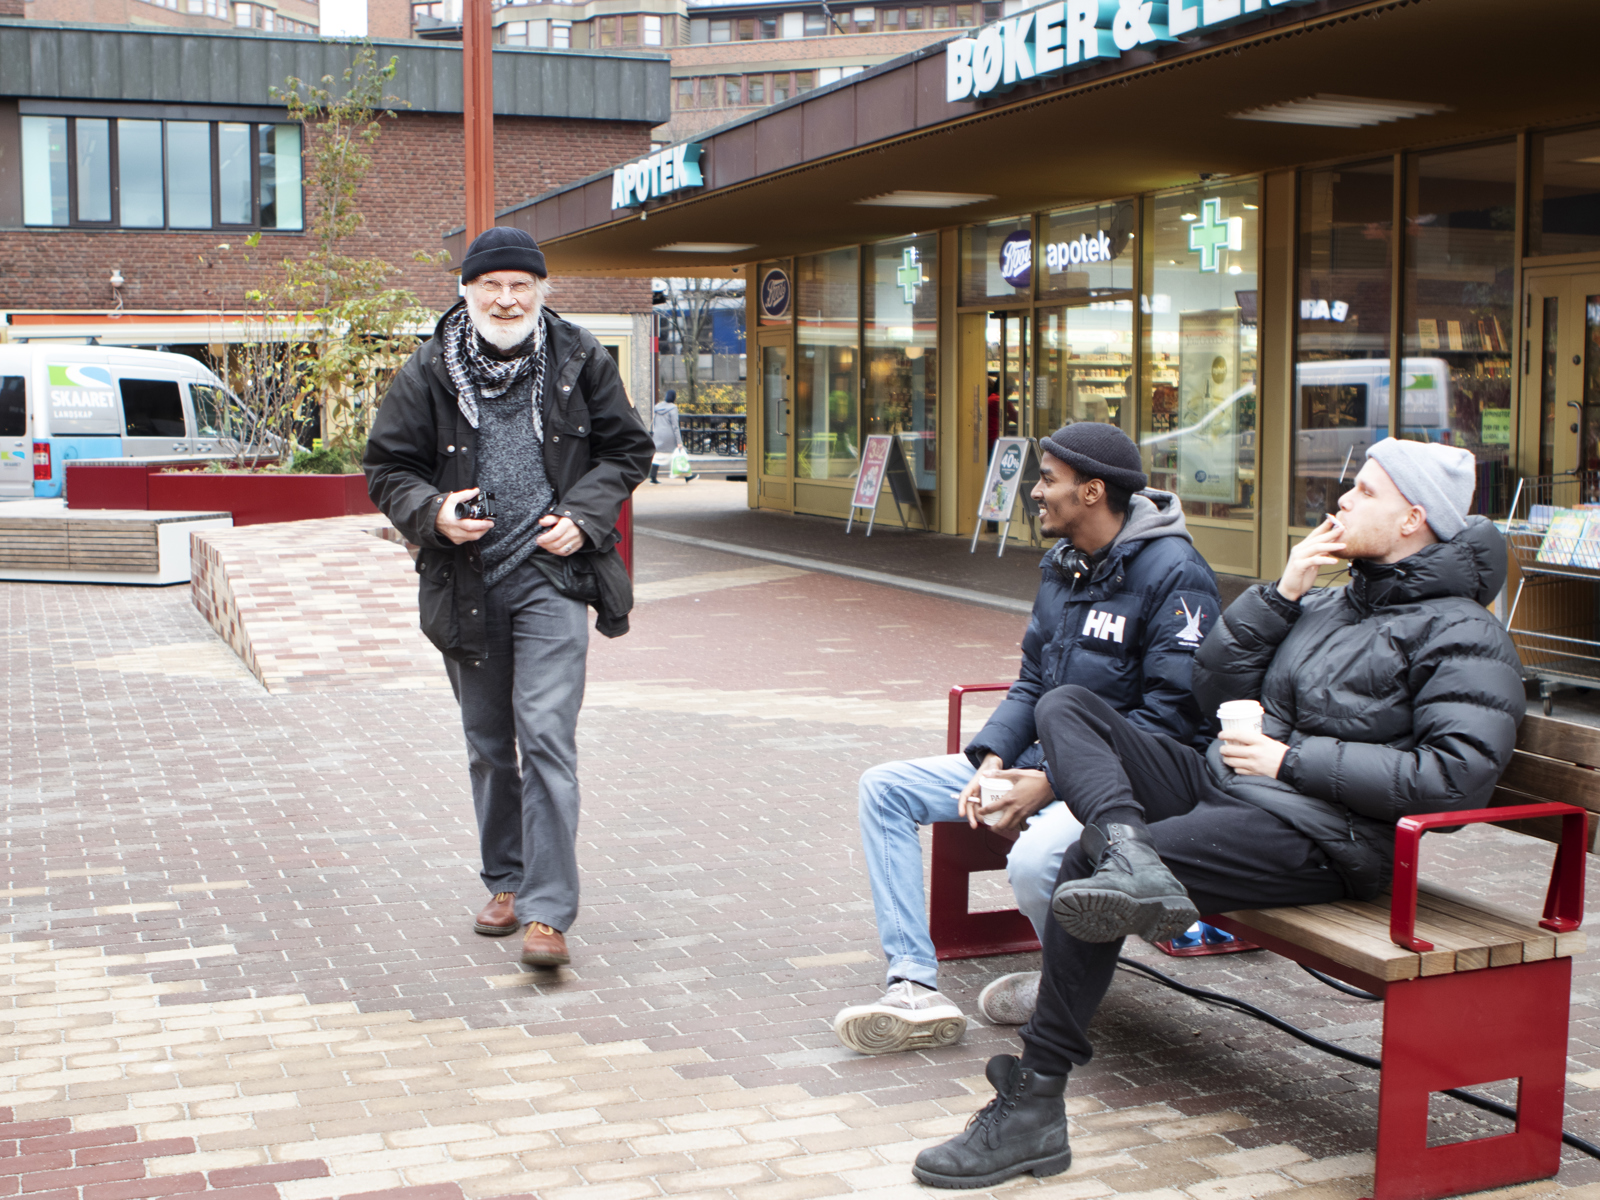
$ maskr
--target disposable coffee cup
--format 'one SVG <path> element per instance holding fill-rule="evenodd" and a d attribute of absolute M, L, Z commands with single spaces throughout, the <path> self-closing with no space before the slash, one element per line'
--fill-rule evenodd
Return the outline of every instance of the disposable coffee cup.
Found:
<path fill-rule="evenodd" d="M 1260 703 L 1254 700 L 1237 700 L 1225 702 L 1220 705 L 1217 712 L 1223 732 L 1252 731 L 1261 733 L 1263 724 L 1263 709 Z"/>
<path fill-rule="evenodd" d="M 987 824 L 992 825 L 998 822 L 1002 816 L 997 807 L 1014 786 L 1010 780 L 986 777 L 980 781 L 980 796 L 982 808 L 982 819 Z"/>

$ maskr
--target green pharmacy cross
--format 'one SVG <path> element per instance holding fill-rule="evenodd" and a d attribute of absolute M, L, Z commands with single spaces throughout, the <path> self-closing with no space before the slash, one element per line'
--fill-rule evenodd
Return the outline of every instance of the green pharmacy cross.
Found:
<path fill-rule="evenodd" d="M 1212 273 L 1219 272 L 1221 265 L 1221 249 L 1239 251 L 1243 249 L 1243 219 L 1238 217 L 1224 219 L 1221 215 L 1221 199 L 1211 198 L 1203 201 L 1200 218 L 1191 224 L 1189 230 L 1189 249 L 1201 253 L 1200 271 Z"/>
<path fill-rule="evenodd" d="M 915 303 L 922 280 L 918 251 L 915 247 L 908 247 L 903 250 L 902 263 L 896 274 L 897 281 L 903 292 L 906 304 L 911 306 Z"/>

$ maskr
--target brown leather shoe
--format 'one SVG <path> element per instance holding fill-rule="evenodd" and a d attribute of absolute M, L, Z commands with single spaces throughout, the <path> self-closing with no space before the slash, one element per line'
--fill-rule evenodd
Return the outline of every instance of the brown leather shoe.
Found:
<path fill-rule="evenodd" d="M 523 965 L 550 967 L 570 964 L 570 956 L 563 934 L 548 925 L 533 921 L 528 925 L 524 937 L 521 958 Z"/>
<path fill-rule="evenodd" d="M 516 933 L 521 926 L 514 911 L 515 893 L 509 892 L 496 893 L 476 917 L 474 927 L 476 933 L 487 936 L 502 937 Z"/>

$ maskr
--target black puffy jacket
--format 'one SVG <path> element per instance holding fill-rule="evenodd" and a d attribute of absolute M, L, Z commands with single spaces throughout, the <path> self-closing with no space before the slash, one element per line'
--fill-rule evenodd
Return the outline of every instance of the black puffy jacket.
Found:
<path fill-rule="evenodd" d="M 1491 521 L 1475 516 L 1453 540 L 1429 546 L 1395 564 L 1355 561 L 1348 587 L 1314 589 L 1296 603 L 1285 600 L 1272 584 L 1257 585 L 1234 602 L 1200 648 L 1194 667 L 1194 692 L 1207 712 L 1232 699 L 1259 699 L 1265 710 L 1263 732 L 1290 746 L 1276 779 L 1236 775 L 1223 764 L 1216 742 L 1207 751 L 1212 775 L 1225 790 L 1267 810 L 1316 841 L 1341 873 L 1353 897 L 1370 900 L 1388 886 L 1392 869 L 1394 825 L 1402 816 L 1485 807 L 1512 753 L 1525 702 L 1518 654 L 1505 628 L 1482 606 L 1498 593 L 1506 577 L 1506 543 Z"/>
<path fill-rule="evenodd" d="M 477 431 L 460 411 L 456 391 L 445 367 L 441 332 L 448 311 L 429 340 L 420 345 L 394 378 L 374 421 L 364 460 L 370 498 L 409 541 L 421 547 L 416 561 L 421 629 L 441 652 L 457 661 L 478 662 L 485 656 L 484 587 L 479 548 L 473 541 L 457 546 L 437 532 L 436 519 L 445 494 L 477 486 Z M 543 411 L 545 471 L 554 493 L 554 512 L 571 517 L 585 536 L 585 546 L 563 570 L 591 564 L 595 575 L 607 578 L 626 573 L 616 559 L 616 527 L 622 504 L 643 479 L 652 454 L 652 442 L 625 391 L 614 362 L 589 332 L 546 309 L 549 361 Z M 598 628 L 607 633 L 617 626 L 603 622 Z"/>
<path fill-rule="evenodd" d="M 1125 525 L 1089 578 L 1076 581 L 1063 572 L 1060 560 L 1069 547 L 1064 538 L 1041 562 L 1042 579 L 1023 641 L 1020 677 L 965 752 L 976 766 L 987 752 L 997 754 L 1007 766 L 1042 767 L 1034 718 L 1035 703 L 1048 691 L 1071 684 L 1088 688 L 1129 718 L 1138 728 L 1203 748 L 1205 717 L 1192 695 L 1191 672 L 1196 649 L 1221 612 L 1215 576 L 1191 542 L 1177 498 L 1170 493 L 1148 490 L 1134 496 Z"/>

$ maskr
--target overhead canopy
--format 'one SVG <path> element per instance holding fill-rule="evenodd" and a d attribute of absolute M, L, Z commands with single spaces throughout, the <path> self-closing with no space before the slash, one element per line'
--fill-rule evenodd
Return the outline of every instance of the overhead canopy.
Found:
<path fill-rule="evenodd" d="M 1099 200 L 1196 182 L 1204 175 L 1240 175 L 1499 134 L 1523 127 L 1600 119 L 1600 95 L 1593 87 L 1592 47 L 1600 41 L 1600 3 L 1584 0 L 1321 0 L 1194 40 L 1130 52 L 1117 61 L 975 101 L 947 102 L 943 47 L 925 50 L 705 135 L 705 188 L 613 214 L 609 173 L 536 199 L 498 218 L 529 230 L 542 243 L 553 274 L 677 275 L 722 271 L 732 264 L 835 247 L 1082 201 Z M 1379 123 L 1344 128 L 1240 119 L 1236 114 L 1322 95 L 1409 103 L 1410 111 L 1363 113 Z M 943 209 L 866 206 L 857 201 L 901 190 L 992 195 L 994 199 Z M 674 242 L 745 246 L 719 253 L 663 250 Z"/>

